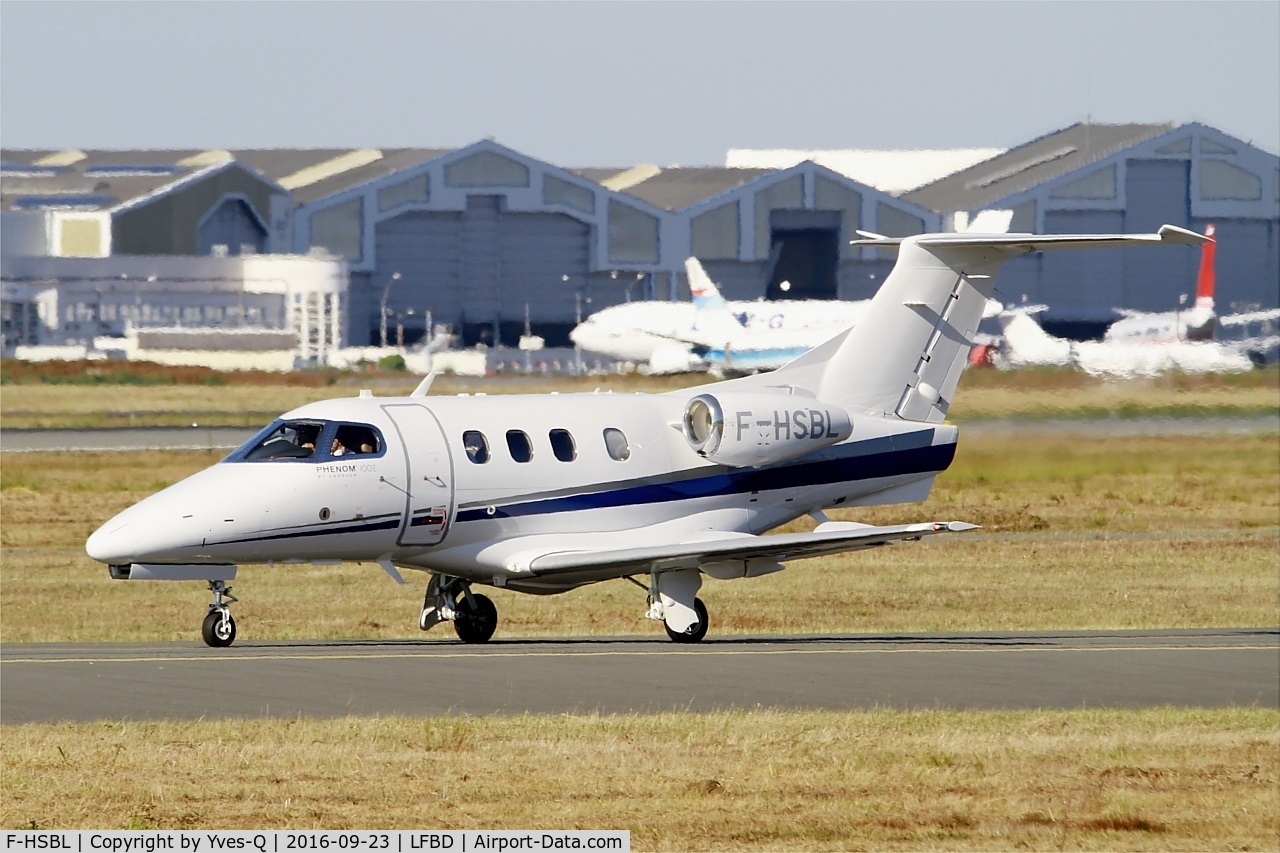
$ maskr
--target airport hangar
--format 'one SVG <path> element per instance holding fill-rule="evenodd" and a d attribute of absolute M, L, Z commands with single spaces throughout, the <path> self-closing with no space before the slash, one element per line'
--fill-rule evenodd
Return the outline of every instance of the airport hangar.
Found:
<path fill-rule="evenodd" d="M 462 343 L 515 344 L 527 326 L 556 346 L 581 316 L 629 300 L 688 296 L 681 265 L 689 254 L 702 258 L 728 298 L 866 298 L 892 266 L 891 251 L 849 247 L 855 228 L 893 235 L 955 230 L 985 209 L 1012 210 L 1011 230 L 1047 233 L 1146 231 L 1166 222 L 1198 229 L 1217 224 L 1219 303 L 1224 309 L 1275 308 L 1280 297 L 1280 158 L 1210 127 L 1192 124 L 1126 125 L 1075 124 L 898 195 L 872 186 L 874 176 L 846 174 L 808 159 L 785 168 L 697 167 L 564 168 L 541 161 L 486 139 L 458 149 L 174 151 L 3 151 L 4 278 L 22 257 L 117 259 L 164 256 L 329 255 L 345 260 L 351 277 L 342 312 L 343 335 L 350 344 L 378 344 L 390 318 L 410 342 L 422 336 L 429 318 L 462 331 Z M 1007 301 L 1047 302 L 1051 320 L 1097 322 L 1113 317 L 1112 307 L 1165 310 L 1194 288 L 1196 260 L 1191 248 L 1164 253 L 1048 253 L 1007 264 L 999 288 Z"/>

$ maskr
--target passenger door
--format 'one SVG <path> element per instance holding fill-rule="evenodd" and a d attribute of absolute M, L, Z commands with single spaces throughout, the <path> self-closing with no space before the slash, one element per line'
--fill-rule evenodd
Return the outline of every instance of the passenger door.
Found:
<path fill-rule="evenodd" d="M 405 492 L 405 505 L 397 544 L 404 546 L 432 545 L 441 541 L 446 534 L 452 516 L 454 479 L 451 460 L 443 430 L 433 413 L 421 404 L 388 404 L 382 407 L 395 425 L 405 458 L 405 483 L 389 483 Z"/>

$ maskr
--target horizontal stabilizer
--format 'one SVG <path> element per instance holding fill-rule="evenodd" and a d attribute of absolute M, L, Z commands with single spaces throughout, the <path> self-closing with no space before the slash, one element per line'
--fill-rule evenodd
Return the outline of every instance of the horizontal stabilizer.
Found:
<path fill-rule="evenodd" d="M 1148 245 L 1197 245 L 1209 242 L 1211 238 L 1186 229 L 1166 224 L 1161 226 L 1156 234 L 1065 234 L 1059 235 L 948 233 L 925 234 L 912 237 L 913 242 L 922 247 L 982 247 L 1005 248 L 1027 252 L 1064 248 Z M 887 237 L 857 232 L 866 238 L 849 242 L 855 246 L 899 246 L 908 237 Z"/>
<path fill-rule="evenodd" d="M 866 549 L 899 541 L 912 541 L 928 535 L 976 529 L 976 525 L 954 521 L 875 527 L 854 524 L 847 528 L 823 525 L 823 529 L 811 532 L 762 536 L 745 535 L 708 541 L 598 550 L 553 552 L 537 556 L 528 561 L 528 569 L 534 577 L 611 568 L 620 576 L 644 572 L 696 568 L 703 564 L 736 561 L 768 560 L 777 562 Z"/>
<path fill-rule="evenodd" d="M 1223 326 L 1233 326 L 1246 325 L 1250 323 L 1275 322 L 1280 321 L 1280 309 L 1271 309 L 1267 310 L 1218 317 L 1218 325 Z"/>
<path fill-rule="evenodd" d="M 862 314 L 855 329 L 838 336 L 766 376 L 739 380 L 732 390 L 753 391 L 767 386 L 799 388 L 826 402 L 843 406 L 849 411 L 892 415 L 904 421 L 939 423 L 944 421 L 996 283 L 995 277 L 1002 263 L 1036 251 L 1081 248 L 1202 244 L 1209 238 L 1186 229 L 1164 224 L 1156 233 L 1124 234 L 932 233 L 893 238 L 863 233 L 853 246 L 899 247 L 895 265 Z"/>

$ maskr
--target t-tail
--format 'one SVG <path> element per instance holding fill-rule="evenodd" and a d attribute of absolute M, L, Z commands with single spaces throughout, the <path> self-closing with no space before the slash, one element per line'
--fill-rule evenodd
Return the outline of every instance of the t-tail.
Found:
<path fill-rule="evenodd" d="M 789 387 L 856 411 L 884 414 L 910 421 L 938 423 L 945 418 L 985 306 L 994 289 L 996 273 L 1003 262 L 1027 253 L 1056 249 L 1205 243 L 1208 237 L 1167 224 L 1153 234 L 1071 235 L 995 234 L 927 234 L 895 239 L 872 234 L 851 243 L 856 246 L 899 246 L 899 259 L 857 324 L 774 372 L 736 380 L 739 390 Z"/>

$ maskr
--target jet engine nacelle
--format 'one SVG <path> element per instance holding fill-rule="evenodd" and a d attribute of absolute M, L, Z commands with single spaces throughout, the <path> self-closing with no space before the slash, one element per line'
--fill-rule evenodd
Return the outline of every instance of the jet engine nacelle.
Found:
<path fill-rule="evenodd" d="M 683 432 L 691 448 L 700 455 L 715 463 L 736 467 L 757 467 L 797 457 L 845 440 L 852 434 L 853 426 L 848 413 L 841 407 L 810 398 L 780 394 L 701 394 L 691 398 L 684 409 Z"/>

